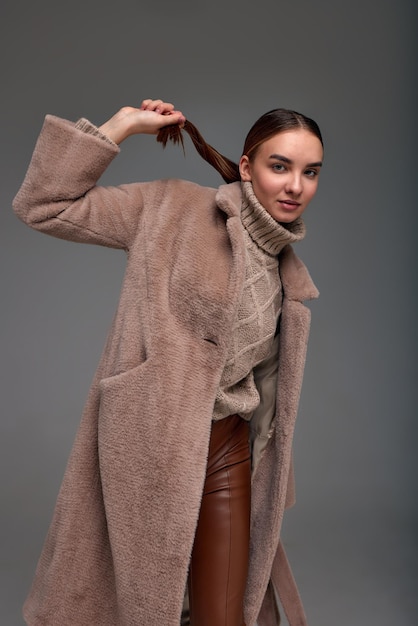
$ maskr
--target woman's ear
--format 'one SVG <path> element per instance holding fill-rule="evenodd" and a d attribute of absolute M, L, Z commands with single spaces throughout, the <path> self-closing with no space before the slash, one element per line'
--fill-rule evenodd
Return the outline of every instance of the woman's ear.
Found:
<path fill-rule="evenodd" d="M 239 163 L 239 168 L 241 179 L 242 181 L 246 182 L 251 181 L 251 168 L 249 159 L 247 155 L 243 155 L 240 160 Z"/>

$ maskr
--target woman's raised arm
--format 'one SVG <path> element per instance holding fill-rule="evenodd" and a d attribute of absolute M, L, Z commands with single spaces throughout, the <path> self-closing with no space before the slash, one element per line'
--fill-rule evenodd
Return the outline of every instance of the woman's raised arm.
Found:
<path fill-rule="evenodd" d="M 97 187 L 97 182 L 119 150 L 117 145 L 132 134 L 156 134 L 165 126 L 182 126 L 186 119 L 180 111 L 175 111 L 173 105 L 159 100 L 144 100 L 139 108 L 123 107 L 98 129 L 85 119 L 79 120 L 76 124 L 50 115 L 46 116 L 43 127 L 37 141 L 24 181 L 13 202 L 14 209 L 19 218 L 33 228 L 63 239 L 127 249 L 135 232 L 143 204 L 142 187 L 140 183 L 113 187 Z"/>

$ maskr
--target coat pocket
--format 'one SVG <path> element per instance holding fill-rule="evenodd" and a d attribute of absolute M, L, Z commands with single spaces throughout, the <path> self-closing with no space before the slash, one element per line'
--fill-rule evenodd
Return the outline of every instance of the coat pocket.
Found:
<path fill-rule="evenodd" d="M 119 389 L 121 390 L 125 389 L 135 382 L 140 377 L 143 370 L 145 371 L 149 363 L 149 359 L 146 360 L 135 366 L 124 371 L 102 378 L 99 383 L 100 392 L 105 394 L 113 390 L 115 391 Z"/>
<path fill-rule="evenodd" d="M 155 378 L 151 372 L 153 370 L 151 360 L 147 360 L 136 366 L 125 371 L 101 379 L 99 383 L 99 394 L 100 398 L 99 411 L 99 421 L 102 427 L 106 427 L 111 422 L 114 428 L 116 424 L 120 424 L 121 428 L 137 423 L 149 403 L 150 394 L 154 394 L 153 378 Z"/>

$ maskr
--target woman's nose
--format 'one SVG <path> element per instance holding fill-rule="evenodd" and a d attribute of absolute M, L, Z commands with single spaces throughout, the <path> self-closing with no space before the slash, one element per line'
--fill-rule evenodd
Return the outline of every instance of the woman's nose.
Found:
<path fill-rule="evenodd" d="M 287 180 L 286 188 L 286 192 L 291 194 L 298 195 L 302 192 L 302 179 L 299 173 L 292 173 Z"/>

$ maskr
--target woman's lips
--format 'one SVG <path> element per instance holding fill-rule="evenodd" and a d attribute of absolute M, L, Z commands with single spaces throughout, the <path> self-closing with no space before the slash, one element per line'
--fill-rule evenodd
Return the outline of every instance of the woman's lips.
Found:
<path fill-rule="evenodd" d="M 300 203 L 295 201 L 289 200 L 279 200 L 279 203 L 284 210 L 289 211 L 293 211 L 297 209 L 300 205 Z"/>

